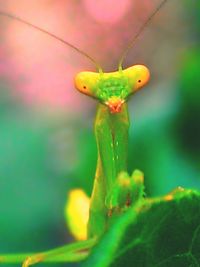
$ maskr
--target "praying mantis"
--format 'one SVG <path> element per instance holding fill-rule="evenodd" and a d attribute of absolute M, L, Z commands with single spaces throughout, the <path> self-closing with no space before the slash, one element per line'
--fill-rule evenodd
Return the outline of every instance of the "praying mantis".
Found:
<path fill-rule="evenodd" d="M 92 61 L 98 70 L 98 72 L 92 72 L 86 71 L 78 73 L 74 79 L 75 87 L 82 93 L 94 98 L 99 102 L 96 115 L 95 124 L 95 133 L 98 152 L 98 159 L 93 189 L 90 201 L 88 226 L 87 227 L 87 239 L 52 250 L 31 255 L 24 254 L 10 255 L 0 255 L 0 263 L 19 263 L 23 262 L 23 267 L 27 267 L 40 262 L 75 262 L 85 259 L 88 255 L 92 247 L 97 243 L 99 239 L 115 221 L 116 217 L 123 213 L 130 207 L 144 196 L 143 173 L 136 169 L 130 177 L 127 171 L 127 161 L 128 139 L 129 120 L 127 102 L 130 96 L 139 90 L 148 83 L 150 76 L 149 69 L 143 65 L 135 65 L 123 70 L 122 65 L 124 59 L 127 53 L 132 47 L 135 41 L 144 29 L 161 8 L 168 0 L 164 0 L 154 11 L 131 41 L 121 58 L 116 72 L 104 73 L 99 64 L 90 56 L 73 45 L 60 38 L 55 35 L 16 16 L 0 11 L 0 15 L 17 20 L 31 27 L 43 32 L 67 45 Z"/>

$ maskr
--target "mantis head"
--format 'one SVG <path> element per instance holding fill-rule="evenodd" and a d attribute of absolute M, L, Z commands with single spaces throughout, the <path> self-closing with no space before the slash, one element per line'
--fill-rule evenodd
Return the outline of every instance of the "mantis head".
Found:
<path fill-rule="evenodd" d="M 99 71 L 99 73 L 91 72 L 81 72 L 76 75 L 75 80 L 75 87 L 81 92 L 97 99 L 102 103 L 108 106 L 111 113 L 116 113 L 120 112 L 123 104 L 128 98 L 132 94 L 139 90 L 141 88 L 149 81 L 150 75 L 148 68 L 143 65 L 135 65 L 124 70 L 122 70 L 122 64 L 127 54 L 133 46 L 135 42 L 142 32 L 149 24 L 152 19 L 159 11 L 162 7 L 168 0 L 162 0 L 152 13 L 139 29 L 139 30 L 127 46 L 121 57 L 119 61 L 119 70 L 115 72 L 108 73 L 104 73 L 99 65 L 94 60 L 90 58 L 93 62 Z"/>
<path fill-rule="evenodd" d="M 78 73 L 75 77 L 75 87 L 82 93 L 90 96 L 97 99 L 103 104 L 109 107 L 111 113 L 117 113 L 121 111 L 122 104 L 127 101 L 129 96 L 137 91 L 145 85 L 149 81 L 150 75 L 148 68 L 143 65 L 135 65 L 124 70 L 120 70 L 115 72 L 106 73 L 86 72 L 82 72 Z"/>

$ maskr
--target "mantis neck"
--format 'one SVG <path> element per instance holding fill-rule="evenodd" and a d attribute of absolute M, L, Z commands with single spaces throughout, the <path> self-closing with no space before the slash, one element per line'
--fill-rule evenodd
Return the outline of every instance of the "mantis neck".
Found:
<path fill-rule="evenodd" d="M 127 108 L 127 104 L 124 104 L 120 113 L 110 113 L 109 108 L 102 104 L 99 104 L 97 111 L 95 122 L 95 133 L 97 145 L 98 154 L 98 158 L 93 190 L 91 198 L 90 207 L 90 213 L 88 227 L 88 237 L 99 236 L 104 232 L 105 232 L 108 225 L 109 215 L 109 211 L 105 204 L 106 198 L 111 190 L 115 182 L 118 175 L 121 171 L 127 171 L 127 161 L 128 139 L 129 120 Z"/>

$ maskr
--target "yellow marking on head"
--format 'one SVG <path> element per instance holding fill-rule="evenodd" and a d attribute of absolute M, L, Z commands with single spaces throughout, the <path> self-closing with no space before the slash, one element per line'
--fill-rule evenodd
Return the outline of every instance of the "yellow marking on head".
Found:
<path fill-rule="evenodd" d="M 77 240 L 83 240 L 87 239 L 87 225 L 89 217 L 89 206 L 90 200 L 83 190 L 81 189 L 74 189 L 76 190 L 71 190 L 69 194 L 66 206 L 65 211 L 67 222 L 70 232 L 74 235 Z"/>

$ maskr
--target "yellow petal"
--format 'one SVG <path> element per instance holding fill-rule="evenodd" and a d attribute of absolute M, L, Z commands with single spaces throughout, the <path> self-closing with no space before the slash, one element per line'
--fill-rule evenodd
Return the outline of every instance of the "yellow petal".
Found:
<path fill-rule="evenodd" d="M 83 190 L 81 189 L 74 189 L 69 192 L 68 198 L 65 210 L 66 217 L 67 219 L 67 223 L 70 231 L 75 238 L 79 240 L 83 240 L 87 239 L 87 226 L 89 215 L 89 208 L 90 200 Z"/>

